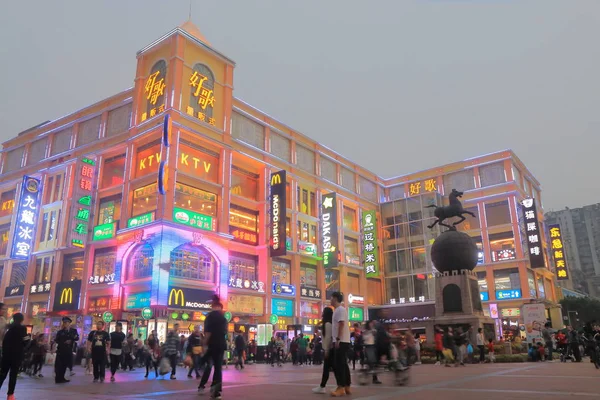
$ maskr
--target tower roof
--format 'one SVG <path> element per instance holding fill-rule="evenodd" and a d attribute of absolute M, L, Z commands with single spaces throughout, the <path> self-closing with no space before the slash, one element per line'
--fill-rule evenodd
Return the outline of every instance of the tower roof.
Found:
<path fill-rule="evenodd" d="M 200 31 L 198 27 L 190 20 L 187 20 L 187 21 L 180 25 L 179 24 L 179 28 L 185 31 L 193 37 L 211 47 L 210 43 Z"/>

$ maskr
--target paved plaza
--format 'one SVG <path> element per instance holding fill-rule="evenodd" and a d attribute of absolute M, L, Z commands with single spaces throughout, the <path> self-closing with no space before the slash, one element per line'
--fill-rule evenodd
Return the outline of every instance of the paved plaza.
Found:
<path fill-rule="evenodd" d="M 352 395 L 344 398 L 362 400 L 405 399 L 418 400 L 442 398 L 446 400 L 458 399 L 463 400 L 472 399 L 505 400 L 550 398 L 554 399 L 579 398 L 600 398 L 600 372 L 588 362 L 576 363 L 538 363 L 469 365 L 461 368 L 447 368 L 430 365 L 414 366 L 411 371 L 411 381 L 407 387 L 394 387 L 390 376 L 382 376 L 383 386 L 354 386 Z M 161 378 L 145 380 L 142 370 L 118 373 L 116 383 L 93 384 L 91 376 L 83 376 L 83 370 L 78 367 L 71 383 L 59 386 L 52 383 L 51 366 L 45 366 L 46 378 L 37 380 L 27 377 L 19 379 L 16 392 L 16 399 L 92 399 L 103 400 L 116 398 L 123 399 L 161 399 L 170 396 L 179 399 L 199 399 L 197 391 L 198 380 L 186 378 L 186 370 L 180 369 L 176 381 Z M 321 368 L 317 366 L 296 367 L 289 365 L 280 368 L 263 365 L 252 365 L 241 371 L 236 371 L 231 365 L 224 373 L 225 385 L 223 393 L 223 399 L 245 399 L 252 400 L 283 399 L 287 400 L 331 398 L 327 395 L 312 394 L 311 390 L 320 380 Z M 336 382 L 332 375 L 328 384 L 332 385 Z"/>

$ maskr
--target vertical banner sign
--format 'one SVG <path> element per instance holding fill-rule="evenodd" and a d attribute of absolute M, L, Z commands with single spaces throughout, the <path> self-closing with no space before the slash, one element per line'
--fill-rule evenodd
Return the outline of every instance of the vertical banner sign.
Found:
<path fill-rule="evenodd" d="M 169 114 L 165 114 L 164 118 L 163 127 L 163 131 L 161 149 L 161 161 L 159 165 L 158 176 L 157 181 L 158 191 L 161 195 L 165 195 L 168 187 L 169 170 L 168 166 L 169 152 L 168 150 L 170 146 L 171 141 L 171 137 L 172 123 Z"/>
<path fill-rule="evenodd" d="M 549 226 L 549 232 L 552 255 L 554 260 L 557 280 L 568 280 L 569 278 L 564 249 L 560 225 L 556 224 Z"/>
<path fill-rule="evenodd" d="M 325 268 L 330 268 L 337 267 L 338 263 L 338 251 L 337 246 L 338 242 L 337 219 L 337 204 L 336 193 L 330 193 L 323 196 L 322 201 L 321 213 L 322 215 L 321 230 L 323 245 L 323 260 Z"/>
<path fill-rule="evenodd" d="M 35 232 L 39 217 L 39 210 L 40 196 L 42 188 L 41 180 L 24 175 L 20 193 L 16 221 L 16 228 L 14 232 L 10 258 L 27 260 L 31 253 L 35 236 Z"/>
<path fill-rule="evenodd" d="M 371 210 L 369 211 L 364 211 L 362 215 L 363 241 L 363 259 L 365 267 L 365 270 L 367 277 L 376 277 L 379 275 L 378 256 L 378 246 L 376 222 L 376 210 Z"/>
<path fill-rule="evenodd" d="M 535 201 L 533 198 L 529 198 L 522 201 L 525 229 L 525 233 L 529 251 L 529 257 L 531 268 L 545 268 L 545 263 L 542 244 L 542 240 L 537 213 Z"/>
<path fill-rule="evenodd" d="M 271 223 L 270 224 L 270 253 L 271 257 L 283 256 L 286 255 L 286 171 L 282 170 L 271 174 L 270 179 L 270 199 L 269 197 Z"/>
<path fill-rule="evenodd" d="M 85 157 L 77 161 L 75 168 L 75 177 L 73 187 L 73 194 L 67 242 L 69 246 L 83 248 L 87 242 L 89 229 L 93 221 L 92 213 L 93 207 L 94 184 L 96 181 L 97 168 L 95 159 L 89 157 Z"/>

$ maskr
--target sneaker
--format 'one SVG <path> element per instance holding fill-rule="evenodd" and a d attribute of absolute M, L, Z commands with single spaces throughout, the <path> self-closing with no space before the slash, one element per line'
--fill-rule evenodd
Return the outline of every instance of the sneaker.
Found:
<path fill-rule="evenodd" d="M 44 378 L 44 377 L 41 373 L 40 375 L 39 373 L 38 378 Z"/>
<path fill-rule="evenodd" d="M 434 364 L 438 366 L 442 364 L 440 363 L 442 362 L 438 361 Z"/>
<path fill-rule="evenodd" d="M 222 397 L 220 393 L 216 394 L 212 394 L 211 396 L 211 399 L 220 400 L 222 399 Z"/>
<path fill-rule="evenodd" d="M 144 378 L 148 378 L 148 374 L 145 374 Z"/>
<path fill-rule="evenodd" d="M 111 382 L 115 382 L 115 377 L 113 376 L 111 376 L 110 380 Z"/>
<path fill-rule="evenodd" d="M 316 394 L 326 394 L 326 389 L 323 387 L 322 387 L 319 386 L 312 389 L 312 392 Z"/>
<path fill-rule="evenodd" d="M 382 384 L 382 382 L 378 380 L 373 380 L 372 383 L 378 385 Z"/>
<path fill-rule="evenodd" d="M 171 375 L 170 378 L 172 380 L 176 380 L 176 376 L 175 375 Z"/>
<path fill-rule="evenodd" d="M 199 386 L 198 389 L 198 393 L 199 395 L 203 395 L 205 392 L 205 386 Z"/>
<path fill-rule="evenodd" d="M 93 383 L 97 383 L 98 381 L 98 379 L 94 379 L 93 382 Z"/>
<path fill-rule="evenodd" d="M 14 394 L 11 394 L 7 396 L 7 400 L 15 400 L 15 398 Z"/>
<path fill-rule="evenodd" d="M 417 361 L 417 363 L 416 361 L 414 365 L 422 365 L 422 362 L 421 361 Z"/>
<path fill-rule="evenodd" d="M 70 376 L 74 376 L 76 373 L 72 371 L 70 372 Z"/>
<path fill-rule="evenodd" d="M 343 387 L 339 387 L 334 391 L 333 391 L 330 393 L 331 397 L 341 397 L 345 395 L 346 393 L 344 388 Z"/>

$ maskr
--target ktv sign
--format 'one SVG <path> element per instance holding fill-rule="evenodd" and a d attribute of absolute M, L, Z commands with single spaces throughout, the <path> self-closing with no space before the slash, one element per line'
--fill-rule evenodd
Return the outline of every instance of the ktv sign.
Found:
<path fill-rule="evenodd" d="M 32 250 L 39 218 L 39 205 L 42 188 L 40 180 L 29 176 L 24 176 L 21 187 L 16 220 L 16 226 L 14 234 L 11 252 L 11 258 L 15 259 L 28 260 Z"/>

